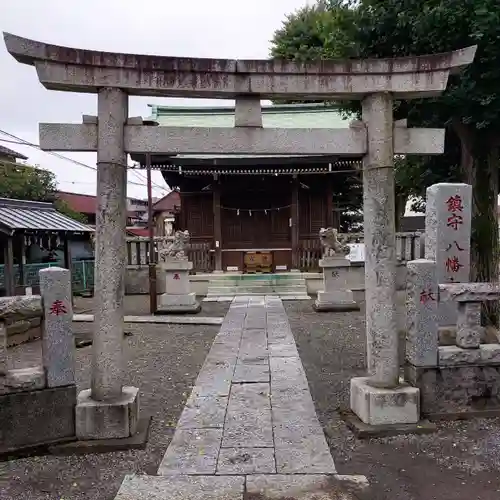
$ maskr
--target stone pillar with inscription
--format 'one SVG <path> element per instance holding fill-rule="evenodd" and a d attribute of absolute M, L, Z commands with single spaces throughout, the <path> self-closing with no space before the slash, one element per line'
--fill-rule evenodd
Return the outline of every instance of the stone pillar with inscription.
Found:
<path fill-rule="evenodd" d="M 189 242 L 189 231 L 176 231 L 173 241 L 167 241 L 159 251 L 159 258 L 160 268 L 165 275 L 165 289 L 163 294 L 159 298 L 157 314 L 195 313 L 199 312 L 201 308 L 199 302 L 197 302 L 195 293 L 190 291 L 189 271 L 193 268 L 193 263 L 188 260 L 185 250 Z"/>
<path fill-rule="evenodd" d="M 340 244 L 337 239 L 337 230 L 332 228 L 320 229 L 320 239 L 325 252 L 319 264 L 323 271 L 323 278 L 324 290 L 319 292 L 313 307 L 317 312 L 344 312 L 348 311 L 359 310 L 358 304 L 354 301 L 352 292 L 347 285 L 347 277 L 350 266 L 350 261 L 345 257 L 349 251 L 349 246 Z"/>
<path fill-rule="evenodd" d="M 407 309 L 406 358 L 406 363 L 414 367 L 437 367 L 438 353 L 438 337 L 437 314 L 439 292 L 436 276 L 436 261 L 421 259 L 407 262 L 407 297 L 406 301 Z"/>
<path fill-rule="evenodd" d="M 427 188 L 426 200 L 425 243 L 425 253 L 426 259 L 435 260 L 437 265 L 437 279 L 439 284 L 470 282 L 470 260 L 472 187 L 466 184 L 458 183 L 438 183 Z M 443 302 L 438 303 L 438 323 L 440 327 L 456 325 L 458 316 L 457 302 Z"/>
<path fill-rule="evenodd" d="M 44 319 L 42 337 L 42 352 L 43 364 L 46 376 L 47 388 L 67 386 L 75 383 L 74 339 L 72 328 L 73 313 L 72 308 L 71 273 L 68 269 L 56 267 L 52 267 L 40 270 L 40 288 Z"/>

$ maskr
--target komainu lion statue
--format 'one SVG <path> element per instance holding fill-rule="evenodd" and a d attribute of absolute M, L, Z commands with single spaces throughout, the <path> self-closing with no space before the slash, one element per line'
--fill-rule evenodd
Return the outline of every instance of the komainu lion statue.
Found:
<path fill-rule="evenodd" d="M 338 233 L 337 229 L 329 227 L 330 228 L 320 228 L 319 235 L 320 239 L 323 249 L 323 257 L 331 257 L 339 255 L 347 255 L 350 251 L 349 245 L 345 245 L 339 242 L 338 237 Z"/>
<path fill-rule="evenodd" d="M 174 234 L 173 239 L 164 239 L 158 251 L 159 261 L 174 260 L 187 260 L 186 250 L 190 240 L 190 233 L 186 230 L 184 231 L 176 231 Z"/>

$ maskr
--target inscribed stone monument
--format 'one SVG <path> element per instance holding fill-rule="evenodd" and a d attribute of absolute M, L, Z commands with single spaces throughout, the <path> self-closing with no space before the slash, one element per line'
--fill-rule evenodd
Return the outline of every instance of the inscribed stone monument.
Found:
<path fill-rule="evenodd" d="M 74 339 L 72 329 L 73 312 L 72 307 L 71 272 L 67 269 L 56 267 L 50 267 L 40 271 L 40 286 L 44 319 L 44 325 L 42 337 L 42 349 L 43 363 L 46 374 L 47 388 L 60 387 L 75 384 L 74 371 Z"/>
<path fill-rule="evenodd" d="M 436 263 L 430 260 L 418 259 L 407 263 L 407 327 L 406 350 L 406 361 L 415 366 L 436 366 L 438 351 L 438 338 L 437 313 L 439 293 L 436 272 Z"/>
<path fill-rule="evenodd" d="M 439 284 L 468 282 L 470 278 L 470 254 L 472 187 L 466 184 L 438 183 L 427 188 L 426 205 L 426 234 L 425 251 L 426 259 L 435 260 L 437 265 L 437 279 Z M 457 320 L 457 304 L 441 302 L 438 307 L 438 320 L 439 326 L 455 325 Z"/>

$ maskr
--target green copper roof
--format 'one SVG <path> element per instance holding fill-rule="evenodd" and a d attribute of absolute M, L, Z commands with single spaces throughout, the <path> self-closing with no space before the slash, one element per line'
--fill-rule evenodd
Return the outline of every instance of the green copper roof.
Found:
<path fill-rule="evenodd" d="M 333 106 L 326 106 L 322 103 L 316 104 L 297 104 L 262 106 L 263 126 L 270 128 L 345 128 L 349 126 L 350 119 L 344 119 L 337 108 Z M 152 110 L 152 116 L 147 118 L 158 122 L 160 126 L 201 127 L 230 127 L 234 126 L 235 107 L 187 107 L 171 106 L 149 105 Z"/>

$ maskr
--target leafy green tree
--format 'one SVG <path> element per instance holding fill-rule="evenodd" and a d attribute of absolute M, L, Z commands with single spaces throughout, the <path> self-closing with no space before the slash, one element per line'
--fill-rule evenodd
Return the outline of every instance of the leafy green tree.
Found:
<path fill-rule="evenodd" d="M 304 7 L 291 14 L 287 15 L 282 27 L 276 31 L 271 42 L 271 57 L 285 59 L 299 62 L 357 56 L 357 49 L 354 43 L 356 28 L 355 20 L 357 15 L 356 10 L 351 8 L 348 2 L 337 0 L 328 1 L 320 0 L 314 5 Z"/>
<path fill-rule="evenodd" d="M 74 210 L 70 207 L 66 201 L 59 199 L 54 199 L 54 205 L 56 209 L 63 214 L 75 220 L 84 224 L 88 223 L 87 217 L 83 214 Z"/>
<path fill-rule="evenodd" d="M 320 2 L 316 7 L 309 7 L 288 16 L 282 28 L 277 31 L 272 41 L 271 55 L 299 60 L 307 55 L 314 59 L 328 58 L 331 54 L 342 57 L 390 57 L 444 52 L 478 44 L 478 49 L 474 63 L 458 76 L 450 76 L 446 92 L 441 97 L 395 103 L 395 119 L 408 118 L 410 126 L 446 127 L 446 149 L 444 155 L 431 158 L 405 158 L 396 163 L 396 177 L 399 191 L 412 196 L 423 196 L 427 186 L 438 181 L 462 181 L 473 185 L 473 218 L 472 257 L 473 277 L 478 281 L 496 281 L 498 277 L 498 235 L 497 212 L 500 127 L 500 10 L 496 0 L 360 0 L 354 4 L 339 2 Z M 345 112 L 359 113 L 359 103 L 346 103 Z M 338 33 L 315 34 L 323 25 Z M 338 19 L 351 19 L 352 25 L 348 27 Z M 330 23 L 322 19 L 330 13 Z"/>
<path fill-rule="evenodd" d="M 387 57 L 445 52 L 477 44 L 478 49 L 474 63 L 461 74 L 450 77 L 447 89 L 441 97 L 396 103 L 395 117 L 408 117 L 410 125 L 446 127 L 447 139 L 445 155 L 428 160 L 418 158 L 416 171 L 424 172 L 422 180 L 429 184 L 436 181 L 435 174 L 443 180 L 460 180 L 473 186 L 472 226 L 472 278 L 477 281 L 498 281 L 499 259 L 499 240 L 497 215 L 500 135 L 500 94 L 498 90 L 500 83 L 500 9 L 497 0 L 463 0 L 459 2 L 451 0 L 361 0 L 358 12 L 356 41 L 360 56 Z M 489 307 L 487 311 L 490 320 L 497 322 L 497 307 Z M 410 181 L 413 174 L 409 167 L 400 180 Z"/>
<path fill-rule="evenodd" d="M 36 201 L 52 201 L 57 188 L 56 180 L 54 174 L 49 171 L 22 164 L 2 163 L 0 160 L 0 196 L 6 198 Z"/>
<path fill-rule="evenodd" d="M 84 215 L 71 209 L 66 203 L 56 198 L 57 190 L 57 184 L 55 175 L 50 171 L 23 164 L 15 164 L 8 162 L 2 162 L 0 159 L 0 197 L 12 199 L 47 202 L 54 203 L 57 210 L 74 219 L 83 223 L 87 222 Z"/>

